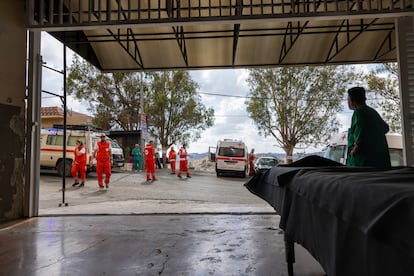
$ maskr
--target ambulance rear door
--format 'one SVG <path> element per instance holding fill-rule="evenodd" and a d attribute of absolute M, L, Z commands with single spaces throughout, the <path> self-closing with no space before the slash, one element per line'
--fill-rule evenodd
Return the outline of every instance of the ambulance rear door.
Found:
<path fill-rule="evenodd" d="M 244 178 L 247 174 L 247 148 L 243 142 L 239 141 L 228 141 L 219 141 L 217 147 L 215 159 L 216 159 L 216 169 L 217 177 L 223 173 L 237 173 Z"/>

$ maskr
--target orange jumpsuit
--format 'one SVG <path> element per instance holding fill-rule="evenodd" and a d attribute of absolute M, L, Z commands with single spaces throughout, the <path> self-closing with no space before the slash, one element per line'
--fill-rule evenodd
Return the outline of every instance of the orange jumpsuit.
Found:
<path fill-rule="evenodd" d="M 80 171 L 80 175 L 82 183 L 84 183 L 86 179 L 86 148 L 82 145 L 78 146 L 78 152 L 82 153 L 81 155 L 77 155 L 76 153 L 76 149 L 75 148 L 74 155 L 74 161 L 72 165 L 72 169 L 71 173 L 75 183 L 78 183 L 78 171 Z"/>
<path fill-rule="evenodd" d="M 171 173 L 174 174 L 175 174 L 176 168 L 176 153 L 174 149 L 171 149 L 169 153 L 169 160 L 171 168 Z"/>
<path fill-rule="evenodd" d="M 153 144 L 149 143 L 145 146 L 144 151 L 145 159 L 146 173 L 146 177 L 147 181 L 150 181 L 151 179 L 151 175 L 153 181 L 158 180 L 156 179 L 155 170 L 155 150 Z"/>
<path fill-rule="evenodd" d="M 96 144 L 96 150 L 97 148 L 96 157 L 97 164 L 96 167 L 96 171 L 98 179 L 98 184 L 100 188 L 104 188 L 103 183 L 103 173 L 105 173 L 105 178 L 104 182 L 107 186 L 109 184 L 111 175 L 111 145 L 109 141 L 98 141 Z"/>
<path fill-rule="evenodd" d="M 179 177 L 181 176 L 181 172 L 184 171 L 186 172 L 188 178 L 190 175 L 188 167 L 188 162 L 187 157 L 188 155 L 185 147 L 183 145 L 179 150 L 178 154 L 180 158 L 180 166 L 179 171 L 177 175 Z"/>
<path fill-rule="evenodd" d="M 254 174 L 254 161 L 255 157 L 253 153 L 250 153 L 249 156 L 249 168 L 250 166 L 249 172 L 249 176 L 253 176 Z"/>

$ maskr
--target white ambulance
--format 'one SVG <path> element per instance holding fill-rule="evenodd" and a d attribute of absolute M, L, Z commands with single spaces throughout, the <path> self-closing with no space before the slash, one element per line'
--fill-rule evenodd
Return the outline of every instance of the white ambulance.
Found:
<path fill-rule="evenodd" d="M 45 169 L 53 169 L 57 170 L 59 176 L 63 175 L 64 166 L 63 149 L 63 130 L 58 128 L 41 129 L 40 146 L 40 168 Z M 70 177 L 72 164 L 74 157 L 74 153 L 76 140 L 82 141 L 86 149 L 88 171 L 92 170 L 91 169 L 93 148 L 92 140 L 91 136 L 94 136 L 90 132 L 78 130 L 67 130 L 66 141 L 65 175 Z"/>
<path fill-rule="evenodd" d="M 74 152 L 76 139 L 82 141 L 86 149 L 87 159 L 87 171 L 96 171 L 96 161 L 93 157 L 93 154 L 95 143 L 100 140 L 100 136 L 101 132 L 86 126 L 72 125 L 68 125 L 66 133 L 66 155 L 65 168 L 66 176 L 71 176 L 71 171 L 72 163 L 74 159 Z M 55 128 L 41 129 L 40 148 L 40 168 L 47 169 L 57 169 L 58 175 L 63 176 L 63 127 L 53 127 Z M 113 163 L 114 167 L 124 167 L 124 157 L 122 148 L 113 140 L 108 137 L 106 139 L 111 142 L 112 149 Z"/>
<path fill-rule="evenodd" d="M 215 166 L 217 177 L 225 173 L 234 173 L 238 174 L 242 177 L 246 177 L 248 170 L 248 150 L 244 142 L 240 140 L 236 139 L 225 139 L 223 140 L 218 140 L 215 155 L 211 159 L 216 162 L 216 168 Z"/>
<path fill-rule="evenodd" d="M 324 153 L 324 157 L 341 163 L 346 165 L 347 151 L 347 130 L 333 136 L 328 145 Z M 386 137 L 389 149 L 390 154 L 391 166 L 402 166 L 404 162 L 403 161 L 403 155 L 402 136 L 398 134 L 386 134 Z"/>

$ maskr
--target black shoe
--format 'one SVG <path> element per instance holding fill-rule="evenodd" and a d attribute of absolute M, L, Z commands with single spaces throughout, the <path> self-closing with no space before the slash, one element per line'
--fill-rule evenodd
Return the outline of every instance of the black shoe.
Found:
<path fill-rule="evenodd" d="M 84 182 L 80 182 L 82 183 L 78 186 L 80 187 L 84 187 Z"/>
<path fill-rule="evenodd" d="M 189 176 L 188 174 L 187 178 L 191 178 L 190 174 Z"/>
<path fill-rule="evenodd" d="M 79 182 L 76 182 L 72 184 L 72 187 L 77 187 L 75 186 L 79 185 Z"/>
<path fill-rule="evenodd" d="M 183 178 L 179 175 L 176 176 L 181 179 Z"/>

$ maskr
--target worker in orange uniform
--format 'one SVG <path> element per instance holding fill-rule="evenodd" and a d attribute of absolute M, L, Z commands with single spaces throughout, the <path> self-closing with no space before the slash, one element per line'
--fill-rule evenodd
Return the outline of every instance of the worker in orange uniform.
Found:
<path fill-rule="evenodd" d="M 171 146 L 170 152 L 169 150 L 169 154 L 168 156 L 171 168 L 171 174 L 175 174 L 176 170 L 176 153 L 173 146 L 172 148 Z"/>
<path fill-rule="evenodd" d="M 152 180 L 152 181 L 157 181 L 157 179 L 155 173 L 155 149 L 152 140 L 150 140 L 148 144 L 145 146 L 144 151 L 145 158 L 146 174 L 146 179 L 148 182 Z"/>
<path fill-rule="evenodd" d="M 180 166 L 179 171 L 177 175 L 179 178 L 183 178 L 181 176 L 181 172 L 184 171 L 186 172 L 187 176 L 187 178 L 191 178 L 188 167 L 188 162 L 187 157 L 188 159 L 188 154 L 186 148 L 186 144 L 183 144 L 181 148 L 179 149 L 178 154 L 180 158 Z"/>
<path fill-rule="evenodd" d="M 106 138 L 105 134 L 101 134 L 100 141 L 96 142 L 94 152 L 94 158 L 96 158 L 96 172 L 98 179 L 98 184 L 100 189 L 102 190 L 104 189 L 103 180 L 103 172 L 105 175 L 105 179 L 104 181 L 106 189 L 109 189 L 109 185 L 111 174 L 112 151 L 111 144 Z"/>
<path fill-rule="evenodd" d="M 252 149 L 249 155 L 249 176 L 253 176 L 254 174 L 254 161 L 255 157 L 254 153 L 254 149 Z"/>
<path fill-rule="evenodd" d="M 73 163 L 72 164 L 72 171 L 71 171 L 74 182 L 71 187 L 77 187 L 75 186 L 79 185 L 79 187 L 83 187 L 85 183 L 86 177 L 86 149 L 83 144 L 81 140 L 76 140 L 75 144 L 74 159 Z M 78 173 L 80 172 L 81 183 L 79 184 Z"/>

